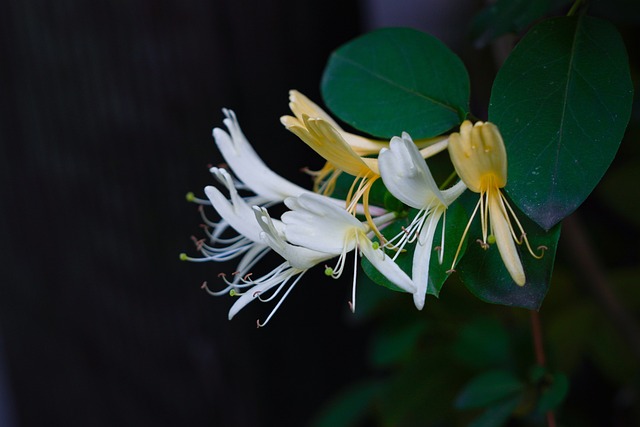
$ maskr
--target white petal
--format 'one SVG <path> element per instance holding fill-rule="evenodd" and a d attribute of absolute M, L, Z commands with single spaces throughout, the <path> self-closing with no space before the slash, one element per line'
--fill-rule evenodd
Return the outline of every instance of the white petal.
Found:
<path fill-rule="evenodd" d="M 448 206 L 452 204 L 467 188 L 466 184 L 460 179 L 456 184 L 451 187 L 447 189 L 442 191 L 442 194 L 445 201 L 445 205 Z"/>
<path fill-rule="evenodd" d="M 228 133 L 218 127 L 213 130 L 213 136 L 219 149 L 227 163 L 239 179 L 243 182 L 254 192 L 275 201 L 281 201 L 287 197 L 296 196 L 308 191 L 278 175 L 266 166 L 254 150 L 242 132 L 233 111 L 224 109 L 223 111 L 227 118 L 223 121 L 230 132 Z"/>
<path fill-rule="evenodd" d="M 404 133 L 402 138 L 396 137 L 392 138 L 389 149 L 382 149 L 378 157 L 380 174 L 386 187 L 392 195 L 407 205 L 417 209 L 423 209 L 433 204 L 435 198 L 445 204 L 444 199 L 430 171 L 416 146 L 408 134 Z"/>
<path fill-rule="evenodd" d="M 261 236 L 264 242 L 289 262 L 290 265 L 301 270 L 306 270 L 337 255 L 338 254 L 329 254 L 309 249 L 304 247 L 292 245 L 284 240 L 284 235 L 278 230 L 277 225 L 280 222 L 272 220 L 265 208 L 254 207 L 254 212 L 259 224 L 262 228 L 263 232 Z"/>
<path fill-rule="evenodd" d="M 409 293 L 416 293 L 416 288 L 410 277 L 395 263 L 391 257 L 386 254 L 380 249 L 373 249 L 372 242 L 363 235 L 361 235 L 359 239 L 359 248 L 362 253 L 372 264 L 376 269 L 395 285 Z"/>
<path fill-rule="evenodd" d="M 439 221 L 445 209 L 440 208 L 433 211 L 422 227 L 420 234 L 416 243 L 412 266 L 412 279 L 416 287 L 416 291 L 414 294 L 414 303 L 420 311 L 424 306 L 429 277 L 429 266 L 432 253 L 434 235 Z"/>
<path fill-rule="evenodd" d="M 288 241 L 294 244 L 318 251 L 335 254 L 341 254 L 346 247 L 347 252 L 355 247 L 355 230 L 367 230 L 364 225 L 344 209 L 337 206 L 327 197 L 315 194 L 306 194 L 296 198 L 287 198 L 284 203 L 292 210 L 282 214 L 282 220 L 286 226 L 284 232 Z"/>
<path fill-rule="evenodd" d="M 304 272 L 290 266 L 285 262 L 269 273 L 261 278 L 256 280 L 256 285 L 244 292 L 232 306 L 229 311 L 228 315 L 229 321 L 241 310 L 248 304 L 258 298 L 261 294 L 265 294 L 275 287 L 285 287 L 289 284 L 289 287 L 276 305 L 269 317 L 277 310 L 292 288 L 302 276 Z M 283 288 L 273 291 L 279 293 Z M 293 283 L 289 282 L 293 279 Z"/>
<path fill-rule="evenodd" d="M 208 186 L 205 189 L 205 193 L 220 216 L 232 227 L 239 233 L 251 240 L 258 243 L 263 244 L 260 238 L 260 234 L 262 230 L 256 220 L 252 210 L 237 193 L 230 176 L 226 171 L 218 169 L 213 171 L 226 186 L 229 191 L 231 198 L 230 202 L 216 187 Z"/>

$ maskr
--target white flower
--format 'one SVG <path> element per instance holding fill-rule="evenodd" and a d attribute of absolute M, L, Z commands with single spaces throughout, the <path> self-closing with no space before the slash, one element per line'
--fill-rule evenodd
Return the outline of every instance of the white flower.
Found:
<path fill-rule="evenodd" d="M 355 288 L 356 282 L 358 254 L 364 255 L 374 266 L 379 271 L 398 287 L 410 293 L 415 292 L 415 287 L 412 281 L 384 251 L 371 241 L 368 234 L 373 234 L 367 223 L 363 223 L 346 211 L 327 201 L 326 197 L 314 194 L 304 194 L 296 198 L 289 198 L 285 200 L 285 204 L 291 211 L 286 212 L 281 216 L 284 227 L 283 231 L 287 241 L 294 245 L 325 253 L 340 256 L 335 267 L 326 271 L 334 278 L 340 277 L 344 269 L 347 253 L 354 251 L 354 267 L 352 300 L 350 304 L 352 311 L 355 310 Z M 375 218 L 375 222 L 386 222 L 393 219 L 394 213 Z"/>
<path fill-rule="evenodd" d="M 255 151 L 241 130 L 234 112 L 227 109 L 222 109 L 226 117 L 223 122 L 228 129 L 228 133 L 219 128 L 215 128 L 212 133 L 218 148 L 232 171 L 246 187 L 267 201 L 281 201 L 288 197 L 294 197 L 309 191 L 283 178 L 267 167 Z"/>
<path fill-rule="evenodd" d="M 422 309 L 425 301 L 429 275 L 429 268 L 435 231 L 440 220 L 447 208 L 466 188 L 462 180 L 448 190 L 440 191 L 431 173 L 418 149 L 408 134 L 403 132 L 402 138 L 394 137 L 390 142 L 389 149 L 382 149 L 378 157 L 380 173 L 384 183 L 389 192 L 403 203 L 419 211 L 398 242 L 390 241 L 398 246 L 398 253 L 408 243 L 417 239 L 412 266 L 412 280 L 415 286 L 414 303 L 418 309 Z M 444 250 L 444 225 L 440 249 L 440 263 Z"/>
<path fill-rule="evenodd" d="M 336 256 L 332 253 L 325 253 L 299 246 L 293 245 L 285 241 L 284 236 L 281 231 L 281 223 L 272 219 L 265 208 L 254 206 L 253 210 L 257 221 L 262 230 L 261 239 L 286 260 L 270 272 L 256 279 L 249 276 L 242 278 L 242 287 L 251 287 L 241 294 L 240 298 L 234 303 L 229 312 L 229 319 L 233 318 L 241 309 L 251 302 L 257 299 L 263 302 L 268 302 L 279 296 L 286 287 L 286 289 L 264 322 L 257 321 L 258 328 L 266 325 L 295 286 L 309 269 L 320 263 Z"/>
<path fill-rule="evenodd" d="M 211 168 L 212 175 L 227 189 L 230 199 L 214 186 L 206 186 L 205 191 L 210 203 L 222 219 L 217 223 L 206 220 L 213 231 L 208 232 L 209 242 L 197 241 L 198 250 L 203 254 L 203 258 L 193 258 L 181 253 L 181 259 L 200 262 L 205 261 L 229 261 L 239 256 L 243 256 L 237 266 L 233 282 L 227 282 L 228 286 L 221 291 L 213 292 L 203 284 L 206 290 L 213 295 L 222 295 L 235 288 L 242 278 L 271 248 L 261 240 L 262 229 L 256 220 L 252 209 L 238 193 L 232 177 L 225 169 Z M 222 238 L 223 233 L 230 226 L 239 234 L 229 238 Z"/>

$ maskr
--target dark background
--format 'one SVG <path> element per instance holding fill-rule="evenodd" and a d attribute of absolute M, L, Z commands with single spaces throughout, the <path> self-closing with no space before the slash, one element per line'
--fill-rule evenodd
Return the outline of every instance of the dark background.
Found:
<path fill-rule="evenodd" d="M 200 233 L 197 207 L 184 201 L 187 190 L 201 195 L 203 186 L 213 183 L 206 165 L 221 162 L 211 137 L 211 127 L 222 125 L 222 106 L 235 109 L 243 129 L 269 165 L 286 176 L 308 186 L 308 178 L 290 165 L 318 167 L 321 161 L 280 126 L 279 117 L 288 113 L 287 90 L 297 88 L 316 100 L 322 68 L 331 50 L 360 32 L 356 2 L 322 1 L 147 0 L 100 2 L 65 0 L 53 1 L 4 1 L 0 21 L 2 108 L 0 252 L 2 263 L 0 318 L 3 372 L 2 426 L 222 425 L 233 426 L 304 425 L 329 396 L 364 370 L 360 363 L 366 333 L 347 316 L 348 287 L 341 282 L 317 283 L 312 274 L 289 298 L 283 311 L 266 328 L 255 331 L 255 319 L 265 317 L 271 307 L 255 304 L 229 323 L 226 315 L 232 299 L 208 297 L 199 287 L 204 279 L 214 284 L 217 273 L 233 267 L 179 262 L 179 252 L 195 253 L 189 235 Z"/>
<path fill-rule="evenodd" d="M 222 107 L 234 108 L 245 133 L 271 168 L 304 186 L 311 184 L 298 167 L 320 168 L 322 161 L 279 124 L 279 116 L 289 113 L 287 91 L 296 88 L 318 102 L 320 77 L 331 50 L 369 28 L 384 25 L 408 25 L 429 30 L 459 54 L 472 72 L 472 110 L 482 119 L 495 70 L 494 51 L 474 50 L 466 37 L 469 23 L 483 1 L 370 0 L 364 1 L 135 0 L 111 2 L 11 0 L 4 2 L 0 15 L 0 402 L 0 427 L 41 426 L 189 425 L 194 426 L 304 426 L 338 392 L 355 380 L 380 375 L 366 363 L 374 327 L 348 311 L 350 280 L 328 281 L 320 271 L 310 270 L 266 328 L 255 330 L 255 320 L 265 319 L 273 305 L 252 303 L 230 322 L 226 318 L 233 299 L 208 297 L 199 287 L 204 280 L 215 288 L 218 272 L 233 272 L 233 266 L 179 262 L 178 253 L 196 254 L 190 235 L 202 237 L 196 205 L 184 201 L 188 190 L 202 196 L 203 187 L 213 182 L 207 167 L 222 161 L 211 138 L 211 127 L 222 126 Z M 637 196 L 619 181 L 605 182 L 578 212 L 601 251 L 605 270 L 620 264 L 637 266 L 637 227 L 630 233 L 629 222 L 637 220 Z M 580 267 L 569 273 L 564 253 L 573 255 L 570 221 L 566 221 L 554 278 L 572 277 Z M 591 382 L 577 382 L 567 402 L 584 415 L 583 401 L 591 395 Z M 623 27 L 633 70 L 638 70 L 637 27 Z M 554 300 L 568 288 L 554 284 L 542 318 L 554 320 Z M 637 161 L 636 143 L 623 143 L 617 163 Z M 616 199 L 629 206 L 631 220 L 612 214 Z M 620 402 L 606 387 L 598 387 L 606 402 Z M 560 320 L 568 305 L 556 304 Z M 592 295 L 578 286 L 578 298 Z M 622 243 L 610 245 L 616 239 L 635 248 L 629 252 Z"/>

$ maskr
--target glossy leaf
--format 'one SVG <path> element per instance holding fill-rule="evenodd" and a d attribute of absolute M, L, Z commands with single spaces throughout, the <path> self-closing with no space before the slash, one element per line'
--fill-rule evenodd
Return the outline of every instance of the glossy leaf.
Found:
<path fill-rule="evenodd" d="M 415 139 L 439 135 L 459 124 L 468 112 L 469 92 L 469 78 L 462 61 L 439 40 L 425 33 L 410 28 L 385 28 L 364 35 L 342 46 L 331 55 L 323 75 L 321 89 L 326 104 L 334 114 L 357 129 L 379 137 L 389 138 L 406 131 Z"/>
<path fill-rule="evenodd" d="M 482 47 L 494 39 L 509 32 L 517 32 L 523 30 L 534 21 L 543 16 L 550 4 L 550 0 L 539 0 L 535 1 L 527 0 L 499 0 L 494 3 L 490 4 L 477 15 L 472 22 L 471 35 L 477 47 Z"/>
<path fill-rule="evenodd" d="M 614 158 L 630 116 L 632 91 L 627 55 L 619 34 L 611 24 L 591 17 L 583 16 L 551 19 L 534 26 L 515 48 L 497 75 L 492 91 L 488 118 L 498 125 L 504 138 L 509 160 L 507 192 L 524 213 L 548 230 L 576 209 L 593 190 Z"/>
<path fill-rule="evenodd" d="M 510 306 L 521 307 L 531 309 L 539 308 L 548 290 L 554 263 L 556 248 L 560 233 L 560 225 L 555 226 L 552 230 L 548 231 L 543 230 L 514 207 L 517 216 L 523 226 L 532 247 L 536 252 L 539 246 L 548 247 L 541 259 L 536 259 L 529 253 L 524 245 L 517 245 L 526 277 L 526 282 L 524 286 L 518 286 L 506 270 L 496 244 L 490 245 L 489 249 L 485 250 L 475 241 L 481 237 L 480 218 L 476 217 L 469 231 L 468 237 L 469 243 L 464 256 L 457 267 L 457 271 L 466 288 L 483 301 Z M 475 196 L 477 201 L 477 194 L 469 192 L 469 196 Z"/>

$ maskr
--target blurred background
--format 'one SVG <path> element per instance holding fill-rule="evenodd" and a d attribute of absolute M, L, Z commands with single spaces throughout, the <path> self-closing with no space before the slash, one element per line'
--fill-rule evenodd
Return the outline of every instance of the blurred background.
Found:
<path fill-rule="evenodd" d="M 320 168 L 322 160 L 282 128 L 278 117 L 288 113 L 288 90 L 295 88 L 319 102 L 319 81 L 330 51 L 366 30 L 386 25 L 406 25 L 424 29 L 439 37 L 463 58 L 472 75 L 472 111 L 484 115 L 496 65 L 492 48 L 474 48 L 466 33 L 482 2 L 361 1 L 136 0 L 111 2 L 8 0 L 0 17 L 0 76 L 1 188 L 0 244 L 3 278 L 0 287 L 0 426 L 112 426 L 116 425 L 275 426 L 327 425 L 335 414 L 347 425 L 464 425 L 474 414 L 455 415 L 453 401 L 466 380 L 489 366 L 508 366 L 522 374 L 533 361 L 527 311 L 484 305 L 453 281 L 421 314 L 406 310 L 407 301 L 375 285 L 359 287 L 358 314 L 348 312 L 349 282 L 326 280 L 321 271 L 310 272 L 266 328 L 255 330 L 255 320 L 267 315 L 271 307 L 253 303 L 229 323 L 226 315 L 232 299 L 208 297 L 199 287 L 203 280 L 214 286 L 217 274 L 233 267 L 179 262 L 179 252 L 196 253 L 189 236 L 201 233 L 198 209 L 184 199 L 188 190 L 200 194 L 212 181 L 207 168 L 222 161 L 212 141 L 211 128 L 222 124 L 221 107 L 235 109 L 244 132 L 268 165 L 285 177 L 307 187 L 310 181 L 297 167 Z M 638 255 L 638 148 L 638 112 L 635 108 L 629 133 L 607 178 L 568 224 L 562 238 L 554 281 L 541 313 L 551 369 L 565 372 L 571 383 L 565 409 L 558 414 L 561 425 L 637 425 L 640 398 L 638 314 L 640 307 Z M 626 38 L 636 83 L 638 79 L 638 14 L 607 12 Z"/>

